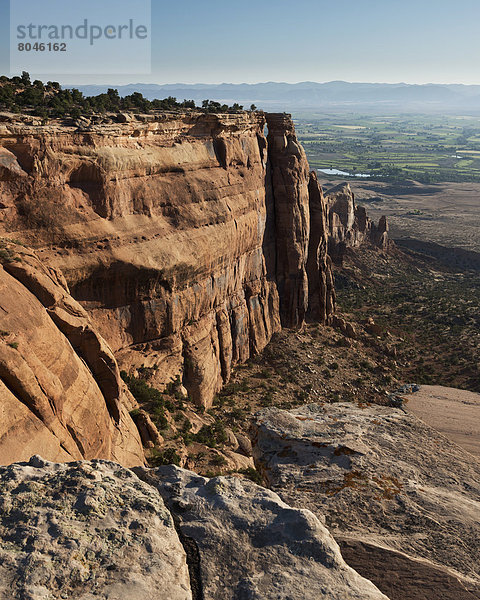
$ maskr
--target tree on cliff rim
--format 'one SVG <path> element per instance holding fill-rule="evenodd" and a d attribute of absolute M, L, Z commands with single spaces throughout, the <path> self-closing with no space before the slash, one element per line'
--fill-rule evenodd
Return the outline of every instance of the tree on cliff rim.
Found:
<path fill-rule="evenodd" d="M 138 91 L 121 98 L 117 89 L 109 88 L 106 93 L 86 97 L 77 89 L 62 89 L 59 83 L 50 81 L 45 84 L 36 79 L 32 84 L 29 73 L 24 71 L 21 77 L 16 76 L 11 78 L 4 76 L 0 77 L 0 107 L 18 113 L 27 111 L 44 119 L 50 117 L 55 118 L 70 117 L 76 119 L 83 115 L 91 115 L 95 113 L 134 111 L 145 113 L 156 111 L 199 110 L 210 113 L 237 113 L 243 111 L 243 107 L 236 103 L 231 108 L 227 105 L 208 100 L 203 101 L 202 108 L 197 108 L 194 100 L 184 100 L 180 102 L 174 97 L 170 96 L 164 99 L 155 99 L 151 101 Z"/>

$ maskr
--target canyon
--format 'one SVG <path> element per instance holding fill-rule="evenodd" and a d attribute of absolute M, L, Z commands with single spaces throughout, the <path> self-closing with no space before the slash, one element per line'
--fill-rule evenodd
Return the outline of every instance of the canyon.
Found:
<path fill-rule="evenodd" d="M 404 345 L 399 332 L 365 313 L 354 323 L 336 307 L 343 289 L 359 292 L 387 281 L 386 270 L 399 262 L 407 271 L 426 266 L 391 243 L 386 218 L 373 223 L 347 183 L 322 191 L 287 114 L 254 112 L 225 114 L 179 111 L 153 114 L 114 114 L 68 123 L 0 113 L 0 466 L 0 597 L 26 600 L 126 598 L 146 600 L 161 592 L 169 598 L 190 600 L 263 598 L 432 600 L 436 598 L 479 599 L 478 544 L 478 459 L 391 400 Z M 479 408 L 478 394 L 468 398 L 471 415 Z"/>
<path fill-rule="evenodd" d="M 189 112 L 154 115 L 116 115 L 97 124 L 84 119 L 71 126 L 0 114 L 0 191 L 2 347 L 2 409 L 14 419 L 2 419 L 0 462 L 6 464 L 39 453 L 49 460 L 113 459 L 127 466 L 144 464 L 145 430 L 141 437 L 130 414 L 139 408 L 120 376 L 120 368 L 131 374 L 147 368 L 152 374 L 150 384 L 161 390 L 173 381 L 180 382 L 182 391 L 204 411 L 229 379 L 233 368 L 261 351 L 281 327 L 300 328 L 307 318 L 325 325 L 332 322 L 336 304 L 331 260 L 341 261 L 344 249 L 368 242 L 383 250 L 389 246 L 385 219 L 375 226 L 356 202 L 349 186 L 340 186 L 325 198 L 315 174 L 311 172 L 290 117 L 285 114 L 243 113 L 222 115 Z"/>

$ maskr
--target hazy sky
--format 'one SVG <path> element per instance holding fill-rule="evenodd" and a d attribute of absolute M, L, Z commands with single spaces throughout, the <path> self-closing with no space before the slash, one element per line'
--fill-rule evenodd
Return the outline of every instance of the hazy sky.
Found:
<path fill-rule="evenodd" d="M 435 82 L 480 84 L 480 0 L 299 0 L 295 2 L 283 0 L 167 0 L 153 0 L 153 75 L 99 76 L 56 76 L 59 81 L 71 83 L 103 82 L 119 84 L 133 82 L 172 83 L 180 82 L 195 83 L 286 81 L 286 82 L 344 80 L 348 81 L 424 83 Z M 8 0 L 0 0 L 0 72 L 8 72 Z"/>

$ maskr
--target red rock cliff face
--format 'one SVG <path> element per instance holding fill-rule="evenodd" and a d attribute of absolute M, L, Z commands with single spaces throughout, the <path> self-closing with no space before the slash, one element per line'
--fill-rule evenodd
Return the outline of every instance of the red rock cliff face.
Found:
<path fill-rule="evenodd" d="M 268 115 L 268 144 L 264 134 L 264 115 L 238 115 L 186 115 L 166 118 L 159 122 L 101 126 L 84 133 L 64 128 L 30 128 L 11 125 L 3 126 L 3 175 L 2 188 L 4 226 L 39 249 L 41 257 L 63 272 L 75 298 L 81 302 L 123 365 L 130 367 L 143 364 L 156 367 L 158 385 L 180 373 L 188 392 L 200 403 L 208 404 L 230 375 L 232 366 L 262 349 L 281 323 L 290 326 L 301 324 L 308 308 L 308 277 L 306 271 L 310 233 L 308 164 L 288 115 Z M 325 298 L 321 312 L 323 321 L 333 307 Z M 325 255 L 316 262 L 322 272 Z"/>
<path fill-rule="evenodd" d="M 288 114 L 268 114 L 267 118 L 268 134 L 267 205 L 271 211 L 267 223 L 267 239 L 271 240 L 269 254 L 275 258 L 270 267 L 279 292 L 281 321 L 284 326 L 293 327 L 302 323 L 307 313 L 321 323 L 327 323 L 335 308 L 335 295 L 331 263 L 327 253 L 329 233 L 327 225 L 328 209 L 315 173 L 310 171 L 304 150 L 297 140 L 294 127 Z M 269 234 L 269 221 L 274 234 Z"/>
<path fill-rule="evenodd" d="M 32 454 L 39 453 L 51 460 L 65 461 L 98 458 L 112 459 L 129 466 L 141 465 L 145 460 L 139 434 L 128 412 L 136 403 L 124 387 L 114 356 L 105 342 L 96 332 L 83 308 L 70 295 L 61 274 L 44 266 L 31 251 L 15 244 L 4 244 L 1 252 L 3 264 L 0 268 L 0 299 L 1 321 L 0 346 L 0 464 L 29 459 Z"/>
<path fill-rule="evenodd" d="M 309 312 L 313 318 L 322 323 L 327 323 L 335 310 L 335 293 L 331 259 L 328 253 L 329 239 L 330 235 L 328 227 L 328 212 L 325 198 L 315 172 L 311 172 L 309 182 L 310 237 L 308 253 L 307 268 L 309 291 Z"/>
<path fill-rule="evenodd" d="M 192 398 L 207 407 L 229 377 L 232 367 L 262 349 L 281 326 L 301 326 L 307 313 L 326 323 L 334 312 L 334 288 L 328 251 L 329 237 L 348 235 L 328 217 L 328 207 L 316 177 L 310 173 L 304 151 L 296 139 L 293 123 L 287 115 L 248 113 L 236 115 L 211 115 L 187 113 L 89 127 L 85 130 L 57 125 L 43 127 L 0 122 L 0 227 L 5 237 L 17 238 L 35 249 L 39 262 L 63 274 L 71 295 L 88 314 L 95 337 L 111 347 L 111 368 L 117 374 L 119 365 L 129 371 L 143 365 L 155 369 L 155 383 L 160 387 L 179 375 Z M 122 404 L 119 393 L 95 371 L 97 358 L 87 365 L 101 391 L 107 412 L 116 423 Z M 50 311 L 49 318 L 74 347 L 82 345 L 68 336 L 70 326 Z M 268 137 L 263 133 L 267 121 Z"/>
<path fill-rule="evenodd" d="M 347 248 L 355 248 L 366 242 L 370 243 L 382 250 L 386 250 L 389 244 L 388 233 L 388 225 L 385 217 L 381 217 L 377 226 L 368 218 L 365 208 L 356 204 L 354 194 L 348 184 L 344 183 L 330 190 L 325 198 L 327 211 L 328 231 L 328 253 L 335 262 L 340 263 Z"/>
<path fill-rule="evenodd" d="M 297 140 L 293 124 L 288 115 L 272 114 L 267 116 L 268 136 L 268 144 L 267 201 L 272 206 L 275 235 L 275 264 L 273 277 L 277 283 L 280 299 L 280 311 L 283 325 L 291 327 L 303 322 L 308 308 L 308 281 L 306 269 L 310 231 L 309 194 L 309 167 L 304 150 Z"/>
<path fill-rule="evenodd" d="M 41 256 L 64 273 L 75 298 L 81 302 L 123 365 L 130 367 L 143 365 L 156 367 L 158 385 L 180 372 L 193 399 L 208 403 L 229 377 L 232 366 L 265 347 L 273 332 L 280 328 L 276 283 L 267 279 L 262 246 L 266 212 L 265 201 L 266 144 L 263 135 L 264 117 L 255 115 L 226 116 L 198 115 L 168 118 L 159 123 L 104 126 L 88 133 L 60 130 L 38 132 L 11 131 L 12 136 L 3 138 L 4 149 L 14 155 L 25 176 L 17 175 L 12 167 L 3 198 L 10 228 L 26 237 L 25 224 L 36 234 L 35 245 L 42 248 Z"/>

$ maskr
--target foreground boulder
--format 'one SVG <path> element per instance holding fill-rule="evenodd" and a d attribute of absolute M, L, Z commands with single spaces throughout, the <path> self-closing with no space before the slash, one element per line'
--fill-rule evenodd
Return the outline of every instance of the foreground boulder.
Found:
<path fill-rule="evenodd" d="M 63 598 L 83 600 L 150 600 L 157 597 L 166 600 L 242 600 L 269 599 L 388 600 L 374 585 L 345 564 L 338 546 L 326 529 L 310 511 L 290 508 L 274 493 L 251 482 L 232 477 L 219 477 L 209 480 L 173 466 L 156 469 L 137 468 L 138 478 L 133 472 L 105 460 L 55 465 L 35 456 L 30 461 L 0 468 L 0 598 L 12 600 L 50 600 Z"/>
<path fill-rule="evenodd" d="M 360 600 L 387 599 L 371 582 L 360 576 L 344 562 L 337 544 L 325 527 L 310 511 L 291 508 L 274 493 L 251 482 L 233 477 L 217 477 L 210 480 L 170 465 L 153 470 L 135 469 L 139 475 L 157 488 L 177 520 L 181 533 L 194 547 L 191 558 L 197 565 L 197 584 L 203 591 L 204 600 L 248 599 L 253 600 L 317 600 L 323 598 L 330 600 Z"/>
<path fill-rule="evenodd" d="M 74 463 L 67 465 L 48 463 L 36 456 L 28 462 L 0 468 L 0 598 L 14 600 L 49 600 L 62 598 L 88 600 L 150 600 L 155 597 L 173 600 L 192 600 L 185 553 L 175 530 L 172 518 L 157 491 L 139 480 L 132 472 L 113 463 L 101 461 Z"/>
<path fill-rule="evenodd" d="M 340 403 L 326 406 L 312 405 L 289 411 L 274 408 L 263 411 L 257 419 L 254 454 L 272 488 L 290 505 L 309 509 L 318 515 L 325 515 L 327 526 L 347 550 L 348 563 L 370 579 L 393 600 L 438 599 L 439 589 L 445 590 L 441 598 L 477 598 L 480 590 L 480 461 L 413 416 L 396 409 L 378 406 L 360 407 L 355 404 Z M 425 584 L 418 581 L 413 593 L 410 580 L 408 594 L 397 568 L 406 558 L 410 560 L 410 566 L 402 568 L 406 573 L 416 566 Z M 371 554 L 366 561 L 366 548 Z"/>

